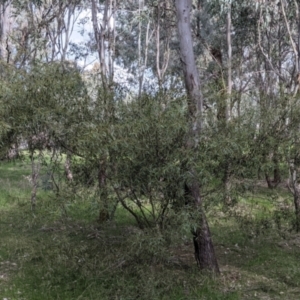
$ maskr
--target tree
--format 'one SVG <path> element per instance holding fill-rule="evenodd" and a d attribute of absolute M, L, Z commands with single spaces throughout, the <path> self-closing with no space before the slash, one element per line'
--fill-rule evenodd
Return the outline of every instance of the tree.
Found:
<path fill-rule="evenodd" d="M 1 1 L 0 8 L 0 59 L 2 60 L 6 60 L 7 64 L 9 62 L 11 53 L 10 44 L 9 34 L 11 30 L 11 19 L 10 21 L 11 13 L 11 0 L 7 0 L 9 1 Z"/>
<path fill-rule="evenodd" d="M 192 1 L 190 0 L 176 0 L 175 3 L 177 18 L 177 23 L 180 46 L 180 51 L 187 95 L 190 128 L 187 147 L 197 149 L 202 127 L 203 98 L 202 96 L 199 76 L 194 56 L 192 35 L 191 33 L 190 16 Z M 197 261 L 202 269 L 208 269 L 218 273 L 219 269 L 212 241 L 209 227 L 203 206 L 203 199 L 201 195 L 199 181 L 192 166 L 190 166 L 190 172 L 193 177 L 188 185 L 189 192 L 193 198 L 195 208 L 201 212 L 201 219 L 198 228 L 193 232 L 194 238 L 195 256 Z"/>

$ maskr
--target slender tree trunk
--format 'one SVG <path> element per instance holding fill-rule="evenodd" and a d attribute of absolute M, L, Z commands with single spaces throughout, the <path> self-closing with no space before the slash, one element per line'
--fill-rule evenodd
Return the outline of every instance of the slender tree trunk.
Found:
<path fill-rule="evenodd" d="M 288 185 L 290 192 L 293 194 L 295 210 L 295 228 L 297 232 L 300 232 L 300 188 L 299 177 L 300 169 L 299 164 L 296 163 L 296 159 L 291 155 L 290 163 L 289 168 L 290 173 Z M 299 46 L 300 38 L 300 7 L 297 0 L 294 0 L 296 10 L 297 26 L 297 35 L 298 45 L 296 46 L 291 34 L 289 27 L 288 21 L 286 16 L 284 7 L 284 3 L 281 1 L 282 12 L 285 20 L 288 31 L 291 44 L 294 52 L 295 58 L 295 67 L 297 75 L 296 85 L 294 90 L 293 97 L 297 95 L 300 83 L 300 44 Z M 293 142 L 297 145 L 298 140 L 297 135 L 293 137 Z M 287 123 L 288 122 L 294 123 L 292 120 L 287 119 Z M 294 146 L 296 148 L 298 147 Z"/>
<path fill-rule="evenodd" d="M 159 91 L 161 91 L 164 80 L 165 75 L 169 62 L 170 54 L 169 39 L 169 35 L 168 33 L 162 40 L 161 38 L 161 28 L 165 27 L 164 28 L 164 30 L 168 31 L 168 30 L 164 25 L 163 27 L 161 15 L 163 10 L 163 8 L 160 2 L 158 2 L 157 7 L 157 14 L 155 36 L 156 34 L 156 68 L 158 81 Z M 163 44 L 162 46 L 161 42 L 163 40 Z"/>
<path fill-rule="evenodd" d="M 288 187 L 290 191 L 293 195 L 294 200 L 295 212 L 295 228 L 297 232 L 300 232 L 300 184 L 298 183 L 299 171 L 300 168 L 295 165 L 295 161 L 293 158 L 290 162 L 290 176 L 288 184 Z"/>
<path fill-rule="evenodd" d="M 73 175 L 71 169 L 71 154 L 69 151 L 66 156 L 65 165 L 64 164 L 65 170 L 65 172 L 66 178 L 68 182 L 72 182 L 73 178 Z"/>
<path fill-rule="evenodd" d="M 265 171 L 265 176 L 268 187 L 268 188 L 272 189 L 277 187 L 281 181 L 281 176 L 279 164 L 280 160 L 279 162 L 278 152 L 277 150 L 278 146 L 275 146 L 275 150 L 273 151 L 272 158 L 266 157 L 266 160 L 270 159 L 271 161 L 272 159 L 273 167 L 273 171 L 272 169 L 273 175 L 273 180 L 267 171 L 266 173 Z"/>
<path fill-rule="evenodd" d="M 188 147 L 197 150 L 198 140 L 201 132 L 202 124 L 203 99 L 200 84 L 200 80 L 194 56 L 192 35 L 191 34 L 190 16 L 192 0 L 175 0 L 175 4 L 177 16 L 177 23 L 180 46 L 181 59 L 187 94 L 188 106 L 190 122 L 191 123 L 189 136 Z M 191 183 L 188 187 L 191 193 L 194 203 L 195 208 L 201 213 L 201 219 L 199 223 L 199 227 L 194 231 L 194 239 L 195 257 L 201 269 L 207 269 L 216 273 L 220 272 L 215 254 L 210 232 L 203 206 L 203 200 L 201 196 L 199 182 L 196 175 L 194 175 Z M 193 169 L 191 166 L 190 171 L 191 174 L 195 174 Z"/>
<path fill-rule="evenodd" d="M 229 0 L 228 4 L 227 21 L 227 49 L 228 54 L 227 77 L 227 97 L 225 105 L 226 105 L 225 118 L 225 125 L 227 125 L 229 118 L 230 120 L 231 114 L 231 107 L 232 85 L 232 54 L 231 31 L 231 3 Z M 223 180 L 225 193 L 224 202 L 229 205 L 232 201 L 230 194 L 231 190 L 231 186 L 230 177 L 231 169 L 230 158 L 228 157 L 226 162 L 225 163 L 225 167 Z"/>
<path fill-rule="evenodd" d="M 30 154 L 31 160 L 31 165 L 32 169 L 31 178 L 32 187 L 31 196 L 31 207 L 32 211 L 35 211 L 36 205 L 36 199 L 38 184 L 39 175 L 40 171 L 42 154 L 42 150 L 39 150 L 39 154 L 36 162 L 34 159 L 34 151 Z"/>
<path fill-rule="evenodd" d="M 229 0 L 228 4 L 227 23 L 227 41 L 228 59 L 227 86 L 227 94 L 226 113 L 226 121 L 228 121 L 231 115 L 231 104 L 232 84 L 232 54 L 231 35 L 231 3 Z"/>
<path fill-rule="evenodd" d="M 0 8 L 0 59 L 2 60 L 6 60 L 7 63 L 9 63 L 11 50 L 9 46 L 9 39 L 8 35 L 11 29 L 10 19 L 11 15 L 11 0 L 7 0 L 9 1 L 1 1 Z"/>
<path fill-rule="evenodd" d="M 100 65 L 101 85 L 102 89 L 97 92 L 102 94 L 101 96 L 104 100 L 104 116 L 105 122 L 109 123 L 114 118 L 115 106 L 113 94 L 114 78 L 115 41 L 116 40 L 115 27 L 115 22 L 116 0 L 107 0 L 101 1 L 91 0 L 91 16 L 98 55 Z M 99 213 L 99 217 L 98 221 L 101 223 L 108 220 L 111 216 L 109 213 L 107 189 L 106 177 L 107 171 L 108 154 L 104 154 L 100 159 L 98 173 L 98 178 L 100 194 L 100 199 L 102 206 Z M 103 8 L 102 19 L 100 25 L 98 18 L 99 7 Z"/>
<path fill-rule="evenodd" d="M 140 99 L 142 94 L 144 81 L 144 77 L 145 71 L 147 67 L 148 61 L 148 57 L 149 45 L 155 30 L 150 31 L 151 20 L 148 20 L 146 28 L 145 37 L 144 55 L 142 52 L 142 38 L 143 34 L 142 30 L 143 28 L 142 23 L 143 25 L 143 21 L 141 18 L 139 21 L 139 26 L 138 47 L 138 73 L 139 81 L 138 98 Z M 139 0 L 139 16 L 141 16 L 142 11 L 144 8 L 144 2 L 143 0 Z"/>
<path fill-rule="evenodd" d="M 273 181 L 275 185 L 275 186 L 279 186 L 278 185 L 281 181 L 281 176 L 280 172 L 279 161 L 277 149 L 274 151 L 273 158 L 274 167 L 273 172 Z"/>
<path fill-rule="evenodd" d="M 298 190 L 294 195 L 295 214 L 295 218 L 296 222 L 295 223 L 295 227 L 297 232 L 300 232 L 300 191 Z"/>
<path fill-rule="evenodd" d="M 108 205 L 106 179 L 106 158 L 102 159 L 99 164 L 98 175 L 98 181 L 99 185 L 100 199 L 102 206 L 99 212 L 98 223 L 102 223 L 109 220 L 110 218 Z"/>
<path fill-rule="evenodd" d="M 231 190 L 231 183 L 230 179 L 231 175 L 231 165 L 229 161 L 226 161 L 225 164 L 223 179 L 224 188 L 225 192 L 224 198 L 224 202 L 226 205 L 230 205 L 232 203 L 231 194 L 230 196 Z"/>

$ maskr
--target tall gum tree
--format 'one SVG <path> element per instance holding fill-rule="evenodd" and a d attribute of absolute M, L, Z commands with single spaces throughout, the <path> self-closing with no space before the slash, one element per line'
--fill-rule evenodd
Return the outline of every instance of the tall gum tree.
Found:
<path fill-rule="evenodd" d="M 114 70 L 115 48 L 115 13 L 117 5 L 117 0 L 107 0 L 103 1 L 103 4 L 95 0 L 91 0 L 91 18 L 93 26 L 94 35 L 100 67 L 99 71 L 101 79 L 98 91 L 98 100 L 103 101 L 104 107 L 104 121 L 107 125 L 114 117 Z M 98 163 L 98 179 L 101 202 L 104 204 L 99 213 L 99 217 L 98 221 L 101 222 L 108 220 L 110 218 L 108 206 L 107 181 L 107 167 L 109 154 L 104 149 Z M 99 13 L 101 17 L 99 20 Z"/>
<path fill-rule="evenodd" d="M 199 74 L 196 65 L 194 54 L 190 17 L 192 1 L 190 0 L 175 0 L 178 34 L 180 45 L 180 50 L 182 66 L 187 94 L 190 125 L 190 129 L 188 143 L 189 148 L 197 149 L 198 141 L 201 133 L 202 125 L 203 98 L 201 90 Z M 193 200 L 195 208 L 200 212 L 201 218 L 197 229 L 193 231 L 194 236 L 195 258 L 201 269 L 207 269 L 219 274 L 219 269 L 212 241 L 209 227 L 203 206 L 203 199 L 201 195 L 199 182 L 195 173 L 195 171 L 191 166 L 190 173 L 194 175 L 192 180 L 188 187 L 189 192 Z"/>
<path fill-rule="evenodd" d="M 11 51 L 10 47 L 9 34 L 11 30 L 11 1 L 1 1 L 0 6 L 0 59 L 2 60 L 6 60 L 8 64 L 9 60 Z"/>

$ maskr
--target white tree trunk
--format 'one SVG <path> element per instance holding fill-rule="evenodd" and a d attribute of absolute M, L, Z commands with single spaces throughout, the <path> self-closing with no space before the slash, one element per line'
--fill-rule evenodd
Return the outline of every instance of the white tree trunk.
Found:
<path fill-rule="evenodd" d="M 10 21 L 11 15 L 11 1 L 1 1 L 0 8 L 0 59 L 9 62 L 11 50 L 9 46 L 9 33 L 11 30 L 11 19 Z"/>

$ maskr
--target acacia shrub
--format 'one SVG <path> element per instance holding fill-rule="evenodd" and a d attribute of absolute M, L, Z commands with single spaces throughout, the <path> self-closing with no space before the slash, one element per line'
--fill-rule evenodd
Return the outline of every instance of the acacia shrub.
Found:
<path fill-rule="evenodd" d="M 159 94 L 155 96 L 145 95 L 128 103 L 118 102 L 118 111 L 116 119 L 110 128 L 111 141 L 108 146 L 111 175 L 110 182 L 122 206 L 134 216 L 140 227 L 150 227 L 158 224 L 162 226 L 169 211 L 177 200 L 183 197 L 184 174 L 182 167 L 188 153 L 185 146 L 184 138 L 187 131 L 186 108 L 183 99 L 165 99 L 169 96 Z"/>

